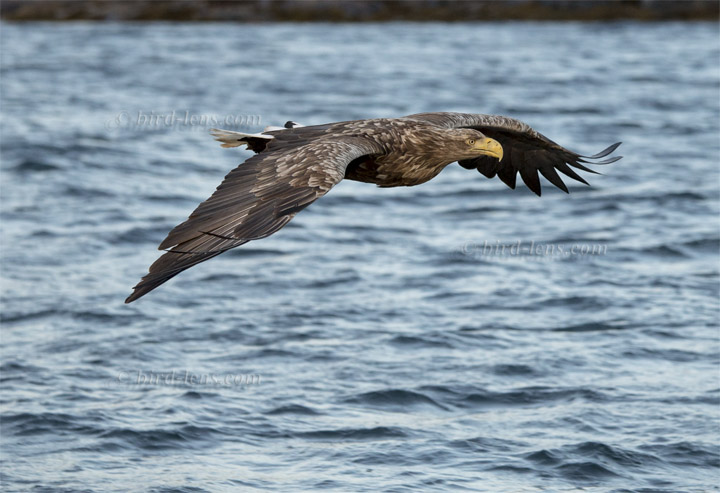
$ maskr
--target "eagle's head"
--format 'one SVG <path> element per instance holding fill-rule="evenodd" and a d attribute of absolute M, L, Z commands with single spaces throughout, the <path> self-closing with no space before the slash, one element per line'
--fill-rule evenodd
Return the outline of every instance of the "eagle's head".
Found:
<path fill-rule="evenodd" d="M 446 140 L 452 147 L 448 150 L 456 160 L 475 158 L 481 156 L 490 156 L 502 161 L 503 153 L 503 148 L 499 142 L 491 138 L 487 137 L 482 133 L 476 130 L 470 129 L 455 129 L 446 131 Z"/>
<path fill-rule="evenodd" d="M 477 158 L 483 156 L 490 156 L 502 161 L 503 149 L 499 142 L 474 129 L 458 128 L 460 129 L 424 129 L 415 131 L 410 138 L 420 152 L 425 154 L 430 162 L 434 161 L 448 164 L 452 162 Z"/>

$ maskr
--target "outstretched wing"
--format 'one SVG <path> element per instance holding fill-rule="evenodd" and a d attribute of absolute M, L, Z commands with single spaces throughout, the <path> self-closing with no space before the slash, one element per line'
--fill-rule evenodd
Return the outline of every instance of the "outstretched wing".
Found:
<path fill-rule="evenodd" d="M 518 172 L 524 182 L 536 195 L 541 196 L 541 187 L 538 172 L 554 185 L 567 193 L 568 189 L 556 171 L 558 171 L 575 180 L 588 184 L 573 168 L 593 173 L 598 173 L 583 164 L 604 165 L 620 160 L 622 156 L 600 160 L 614 151 L 621 143 L 617 143 L 592 156 L 583 156 L 564 148 L 520 121 L 507 117 L 492 115 L 453 113 L 426 113 L 407 116 L 408 118 L 426 121 L 447 128 L 472 128 L 499 142 L 503 148 L 503 157 L 501 161 L 489 156 L 484 156 L 459 162 L 465 169 L 476 169 L 488 178 L 492 178 L 497 175 L 510 188 L 515 189 Z"/>
<path fill-rule="evenodd" d="M 345 137 L 324 139 L 293 147 L 284 147 L 274 151 L 270 149 L 252 157 L 229 173 L 211 197 L 199 205 L 186 221 L 174 228 L 160 245 L 158 249 L 170 249 L 150 266 L 149 272 L 134 289 L 133 293 L 126 299 L 126 303 L 132 302 L 186 269 L 249 241 L 266 237 L 281 229 L 300 211 L 326 193 L 344 178 L 346 165 L 358 157 L 379 152 L 378 145 L 366 139 Z"/>

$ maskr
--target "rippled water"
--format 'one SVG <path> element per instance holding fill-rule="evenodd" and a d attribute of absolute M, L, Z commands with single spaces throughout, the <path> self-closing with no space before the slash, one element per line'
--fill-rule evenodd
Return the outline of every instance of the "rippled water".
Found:
<path fill-rule="evenodd" d="M 717 491 L 719 478 L 718 201 L 720 47 L 716 24 L 400 24 L 366 25 L 84 24 L 2 24 L 2 483 L 7 491 L 546 491 Z M 295 120 L 306 124 L 442 110 L 507 114 L 520 118 L 571 149 L 590 154 L 619 139 L 624 159 L 565 194 L 546 185 L 542 199 L 453 165 L 427 185 L 404 189 L 379 189 L 359 183 L 344 182 L 273 237 L 247 245 L 190 270 L 131 306 L 122 302 L 157 254 L 156 246 L 248 153 L 220 148 L 202 125 L 150 123 L 149 117 L 227 115 L 263 125 Z"/>

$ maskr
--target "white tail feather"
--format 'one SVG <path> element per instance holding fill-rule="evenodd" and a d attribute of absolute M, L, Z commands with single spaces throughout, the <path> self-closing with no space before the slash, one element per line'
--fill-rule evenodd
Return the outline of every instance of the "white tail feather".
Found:
<path fill-rule="evenodd" d="M 248 144 L 248 138 L 256 138 L 267 140 L 271 140 L 275 137 L 269 135 L 265 135 L 261 133 L 251 134 L 212 128 L 210 132 L 216 140 L 222 143 L 221 147 L 226 148 L 237 147 Z"/>

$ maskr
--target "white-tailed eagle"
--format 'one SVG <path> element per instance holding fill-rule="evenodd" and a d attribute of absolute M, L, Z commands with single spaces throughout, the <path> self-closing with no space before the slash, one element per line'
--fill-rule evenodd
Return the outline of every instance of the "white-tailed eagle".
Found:
<path fill-rule="evenodd" d="M 518 173 L 525 184 L 539 196 L 541 188 L 538 172 L 554 186 L 569 192 L 557 172 L 587 184 L 572 168 L 595 173 L 584 164 L 609 164 L 621 158 L 615 157 L 602 160 L 618 147 L 617 143 L 592 156 L 585 156 L 569 151 L 518 120 L 502 116 L 455 113 L 423 113 L 400 118 L 368 119 L 302 127 L 290 121 L 282 128 L 270 127 L 258 135 L 212 129 L 212 134 L 226 147 L 246 146 L 256 153 L 228 174 L 211 197 L 199 205 L 186 221 L 176 226 L 158 247 L 167 250 L 150 268 L 148 273 L 134 288 L 126 303 L 134 301 L 186 269 L 250 241 L 267 237 L 285 226 L 296 214 L 322 196 L 343 179 L 372 183 L 382 187 L 411 186 L 422 184 L 436 176 L 449 164 L 457 162 L 464 168 L 477 170 L 488 178 L 497 177 L 511 188 L 515 188 Z"/>

